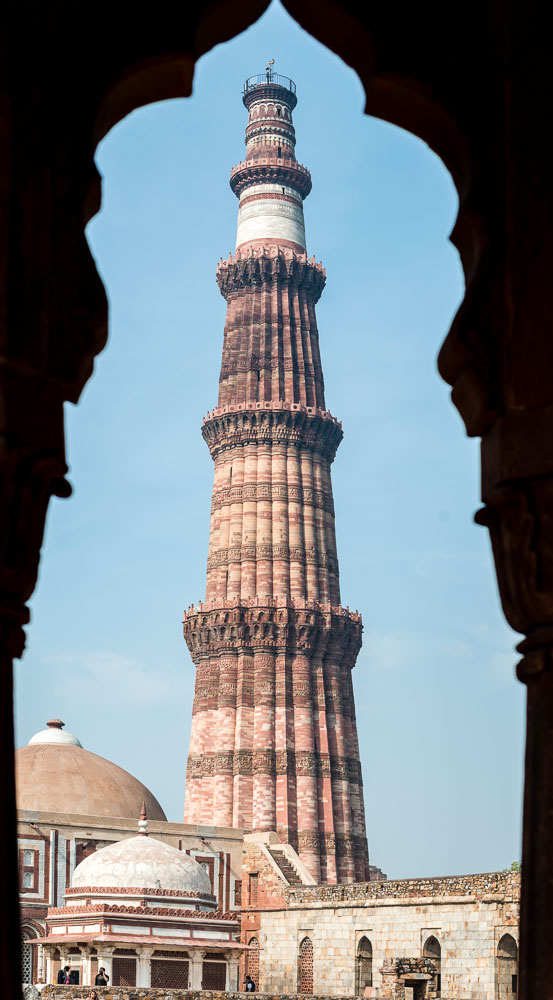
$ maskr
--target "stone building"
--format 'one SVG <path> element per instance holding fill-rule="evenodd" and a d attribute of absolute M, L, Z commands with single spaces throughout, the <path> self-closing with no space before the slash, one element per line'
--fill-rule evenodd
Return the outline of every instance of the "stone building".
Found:
<path fill-rule="evenodd" d="M 294 81 L 274 74 L 269 66 L 266 73 L 246 80 L 242 99 L 248 112 L 245 160 L 232 170 L 230 184 L 239 201 L 236 252 L 218 265 L 217 282 L 228 304 L 217 404 L 204 420 L 203 433 L 215 464 L 205 603 L 185 613 L 184 632 L 197 672 L 186 789 L 185 820 L 277 832 L 281 841 L 292 845 L 317 882 L 348 882 L 369 878 L 362 784 L 351 673 L 361 644 L 362 619 L 341 604 L 330 468 L 342 437 L 342 427 L 326 407 L 315 307 L 325 284 L 325 270 L 307 253 L 302 202 L 312 189 L 309 171 L 296 160 L 292 114 L 297 101 Z"/>
<path fill-rule="evenodd" d="M 139 835 L 102 848 L 85 858 L 76 868 L 65 894 L 65 905 L 48 908 L 45 936 L 34 941 L 34 948 L 41 946 L 44 954 L 46 982 L 55 982 L 58 970 L 69 964 L 80 984 L 92 985 L 99 968 L 105 968 L 113 985 L 162 988 L 233 989 L 237 987 L 238 955 L 245 948 L 237 942 L 240 926 L 238 913 L 218 911 L 209 875 L 200 864 L 184 852 L 147 835 L 146 811 L 143 807 L 139 828 Z"/>
<path fill-rule="evenodd" d="M 284 879 L 270 860 L 271 844 L 249 841 L 245 853 L 244 902 L 242 916 L 242 939 L 251 946 L 244 963 L 259 984 L 260 990 L 271 994 L 292 992 L 412 1000 L 439 997 L 463 1000 L 516 1000 L 518 988 L 518 963 L 520 874 L 511 872 L 423 879 L 383 880 L 351 885 L 302 885 L 298 877 Z"/>
<path fill-rule="evenodd" d="M 145 801 L 149 818 L 149 842 L 159 841 L 187 855 L 201 865 L 209 879 L 217 910 L 224 913 L 234 909 L 240 900 L 243 831 L 167 822 L 164 811 L 150 791 L 134 777 L 113 763 L 84 749 L 76 737 L 64 730 L 61 720 L 51 720 L 46 729 L 32 737 L 28 745 L 16 751 L 18 819 L 17 841 L 18 845 L 23 982 L 44 980 L 48 973 L 43 946 L 31 944 L 47 936 L 47 911 L 64 906 L 77 866 L 110 844 L 126 843 L 136 832 L 136 820 Z M 74 956 L 80 954 L 79 943 L 86 944 L 82 937 L 71 945 Z"/>

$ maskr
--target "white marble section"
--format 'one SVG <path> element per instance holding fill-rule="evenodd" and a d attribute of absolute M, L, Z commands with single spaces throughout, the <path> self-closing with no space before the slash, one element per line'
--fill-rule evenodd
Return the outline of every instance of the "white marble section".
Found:
<path fill-rule="evenodd" d="M 302 205 L 276 199 L 264 199 L 250 202 L 240 207 L 238 216 L 237 239 L 237 247 L 249 242 L 267 239 L 279 239 L 293 242 L 299 244 L 305 250 L 306 246 L 305 229 Z"/>
<path fill-rule="evenodd" d="M 302 205 L 302 199 L 300 194 L 295 188 L 285 185 L 274 183 L 264 183 L 260 184 L 253 184 L 245 188 L 240 195 L 240 205 L 242 205 L 243 201 L 254 195 L 263 194 L 282 194 L 295 199 L 299 205 Z"/>
<path fill-rule="evenodd" d="M 85 858 L 75 869 L 72 881 L 73 887 L 136 888 L 159 888 L 173 891 L 175 895 L 185 894 L 190 891 L 210 895 L 212 891 L 209 876 L 201 866 L 185 853 L 165 843 L 150 837 L 140 835 L 110 845 Z"/>

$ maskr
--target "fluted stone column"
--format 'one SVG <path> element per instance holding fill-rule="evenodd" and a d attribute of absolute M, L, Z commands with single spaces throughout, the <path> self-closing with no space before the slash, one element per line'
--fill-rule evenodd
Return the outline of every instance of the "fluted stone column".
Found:
<path fill-rule="evenodd" d="M 228 304 L 217 407 L 204 419 L 203 432 L 215 465 L 205 604 L 185 614 L 184 633 L 197 670 L 187 781 L 185 822 L 241 826 L 258 831 L 276 830 L 281 841 L 291 842 L 316 880 L 345 881 L 368 878 L 368 859 L 350 674 L 361 643 L 361 619 L 341 606 L 330 468 L 342 436 L 341 426 L 326 408 L 315 309 L 326 280 L 323 267 L 306 253 L 303 201 L 312 187 L 309 172 L 295 160 L 292 112 L 296 102 L 294 82 L 270 76 L 247 82 L 243 100 L 249 112 L 246 160 L 231 172 L 231 186 L 240 200 L 236 254 L 219 263 L 216 280 Z"/>

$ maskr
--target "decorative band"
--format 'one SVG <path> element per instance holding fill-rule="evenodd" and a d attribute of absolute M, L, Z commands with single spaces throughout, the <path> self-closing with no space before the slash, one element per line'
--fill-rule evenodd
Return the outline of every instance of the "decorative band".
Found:
<path fill-rule="evenodd" d="M 217 510 L 227 505 L 239 502 L 267 500 L 274 502 L 280 501 L 284 502 L 291 501 L 323 510 L 334 516 L 334 505 L 332 496 L 322 491 L 309 488 L 286 485 L 278 485 L 257 482 L 257 483 L 240 486 L 226 487 L 213 493 L 211 511 Z"/>
<path fill-rule="evenodd" d="M 356 758 L 334 757 L 316 752 L 285 750 L 275 751 L 266 749 L 256 750 L 238 749 L 209 754 L 189 754 L 187 765 L 187 781 L 220 775 L 239 775 L 244 776 L 265 775 L 273 777 L 285 775 L 297 777 L 314 777 L 319 778 L 330 777 L 336 780 L 347 781 L 351 784 L 362 784 L 360 761 Z"/>
<path fill-rule="evenodd" d="M 338 573 L 338 563 L 334 555 L 324 551 L 320 552 L 314 547 L 261 544 L 240 546 L 219 549 L 209 556 L 207 564 L 208 572 L 218 567 L 251 561 L 258 562 L 262 560 L 277 561 L 284 561 L 288 563 L 314 564 L 327 569 L 332 573 Z"/>

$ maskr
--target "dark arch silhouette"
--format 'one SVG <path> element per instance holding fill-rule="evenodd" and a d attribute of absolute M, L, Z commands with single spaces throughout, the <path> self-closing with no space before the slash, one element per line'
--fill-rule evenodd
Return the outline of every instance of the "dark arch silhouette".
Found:
<path fill-rule="evenodd" d="M 500 22 L 492 0 L 440 7 L 428 5 L 286 0 L 289 14 L 357 72 L 367 95 L 367 112 L 399 125 L 425 140 L 449 168 L 459 194 L 460 208 L 452 239 L 460 251 L 467 292 L 440 353 L 439 365 L 469 434 L 482 437 L 482 493 L 485 506 L 478 518 L 490 531 L 502 605 L 511 627 L 523 635 L 518 676 L 528 687 L 526 776 L 521 919 L 521 1000 L 553 994 L 550 942 L 553 936 L 553 783 L 548 765 L 553 755 L 553 683 L 553 545 L 550 512 L 553 493 L 553 462 L 548 446 L 553 400 L 551 331 L 553 307 L 549 286 L 553 255 L 549 218 L 550 170 L 548 151 L 550 32 L 542 29 L 543 11 L 536 0 L 504 6 Z M 36 582 L 45 518 L 51 495 L 68 496 L 63 425 L 63 400 L 77 402 L 107 335 L 107 299 L 84 235 L 84 225 L 100 207 L 100 181 L 93 162 L 94 147 L 105 132 L 133 109 L 153 101 L 191 94 L 194 64 L 202 54 L 248 27 L 267 7 L 265 0 L 241 0 L 217 5 L 200 0 L 192 6 L 161 1 L 143 19 L 127 0 L 96 0 L 94 6 L 60 0 L 54 10 L 33 0 L 9 0 L 2 34 L 5 93 L 0 191 L 7 224 L 0 233 L 5 266 L 0 275 L 2 438 L 0 508 L 0 619 L 1 694 L 6 705 L 12 700 L 12 660 L 22 655 L 29 600 Z M 0 855 L 1 889 L 0 939 L 6 999 L 19 996 L 18 882 L 13 857 L 15 814 L 12 719 L 8 712 L 1 734 L 4 821 Z"/>

